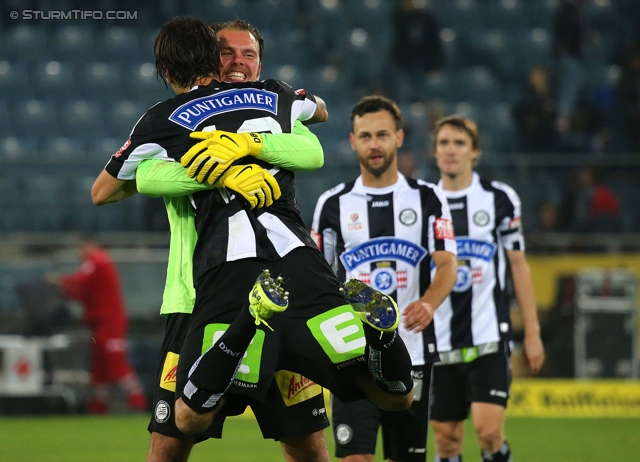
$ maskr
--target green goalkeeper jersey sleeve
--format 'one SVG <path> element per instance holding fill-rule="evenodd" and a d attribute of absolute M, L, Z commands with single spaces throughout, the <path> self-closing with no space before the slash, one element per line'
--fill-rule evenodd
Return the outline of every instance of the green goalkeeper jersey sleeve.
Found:
<path fill-rule="evenodd" d="M 186 175 L 186 170 L 178 163 L 159 160 L 145 160 L 138 167 L 136 173 L 136 184 L 139 192 L 151 197 L 164 197 L 170 228 L 170 247 L 166 281 L 160 313 L 166 315 L 173 313 L 191 313 L 195 302 L 195 290 L 193 286 L 192 258 L 197 238 L 194 213 L 187 195 L 194 192 L 211 189 L 210 185 L 198 183 Z M 293 136 L 263 135 L 264 150 L 260 158 L 268 162 L 293 170 L 315 170 L 323 165 L 323 151 L 317 137 L 297 120 L 293 130 Z"/>

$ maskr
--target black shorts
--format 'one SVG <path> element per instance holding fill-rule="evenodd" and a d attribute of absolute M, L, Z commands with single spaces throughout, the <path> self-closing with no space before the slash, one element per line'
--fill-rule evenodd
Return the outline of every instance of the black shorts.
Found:
<path fill-rule="evenodd" d="M 501 341 L 498 352 L 479 357 L 470 363 L 450 364 L 445 365 L 436 364 L 433 369 L 431 388 L 431 419 L 439 421 L 461 421 L 466 419 L 469 415 L 471 403 L 480 402 L 497 404 L 506 408 L 509 394 L 511 379 L 510 349 L 507 342 Z"/>
<path fill-rule="evenodd" d="M 329 424 L 325 410 L 324 397 L 320 386 L 310 387 L 307 380 L 299 375 L 285 371 L 277 371 L 276 380 L 271 385 L 264 403 L 258 403 L 247 400 L 234 399 L 222 408 L 207 431 L 195 436 L 197 442 L 212 438 L 221 438 L 224 421 L 227 416 L 241 414 L 247 406 L 251 407 L 262 430 L 264 438 L 280 439 L 284 437 L 311 433 L 326 428 Z M 153 414 L 147 431 L 179 438 L 186 436 L 176 427 L 174 408 L 176 384 L 176 373 L 180 350 L 184 341 L 191 318 L 190 314 L 176 313 L 168 315 L 161 353 L 161 361 L 158 369 L 157 386 L 154 395 Z"/>
<path fill-rule="evenodd" d="M 399 460 L 410 462 L 426 462 L 426 449 L 429 419 L 429 390 L 432 366 L 430 365 L 412 367 L 412 374 L 414 382 L 414 402 L 408 410 L 391 412 L 381 410 L 368 399 L 345 403 L 332 396 L 332 416 L 334 439 L 336 443 L 335 456 L 341 458 L 356 454 L 375 454 L 378 429 L 382 426 L 383 449 L 384 459 Z"/>
<path fill-rule="evenodd" d="M 227 393 L 225 409 L 236 395 L 250 398 L 252 402 L 264 402 L 273 381 L 275 372 L 279 370 L 294 371 L 329 390 L 345 401 L 365 398 L 364 392 L 353 383 L 356 375 L 369 375 L 366 359 L 364 355 L 366 343 L 363 326 L 339 290 L 339 282 L 321 253 L 316 249 L 302 247 L 293 250 L 281 259 L 274 261 L 252 258 L 224 263 L 210 270 L 196 281 L 196 301 L 188 332 L 180 354 L 177 375 L 177 397 L 181 393 L 192 365 L 209 348 L 234 319 L 239 310 L 248 309 L 248 295 L 258 275 L 267 268 L 273 276 L 283 275 L 285 288 L 289 293 L 289 307 L 285 312 L 275 315 L 268 321 L 273 331 L 262 325 L 258 326 L 236 376 Z"/>

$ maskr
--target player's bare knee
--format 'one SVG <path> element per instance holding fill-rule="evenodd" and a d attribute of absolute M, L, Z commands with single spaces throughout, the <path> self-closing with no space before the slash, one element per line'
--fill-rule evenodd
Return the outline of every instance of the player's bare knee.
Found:
<path fill-rule="evenodd" d="M 175 406 L 176 417 L 175 415 L 176 425 L 181 432 L 187 435 L 193 435 L 205 431 L 210 425 L 213 420 L 214 412 L 203 414 L 199 414 L 190 408 L 181 399 L 177 399 Z"/>
<path fill-rule="evenodd" d="M 491 426 L 482 426 L 475 429 L 479 443 L 482 449 L 489 451 L 493 453 L 500 449 L 503 442 L 503 438 L 501 428 L 497 427 L 495 428 Z"/>

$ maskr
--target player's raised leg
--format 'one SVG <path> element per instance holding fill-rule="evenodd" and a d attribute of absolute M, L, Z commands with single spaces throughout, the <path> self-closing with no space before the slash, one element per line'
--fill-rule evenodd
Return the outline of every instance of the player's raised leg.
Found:
<path fill-rule="evenodd" d="M 182 396 L 176 400 L 176 423 L 181 432 L 188 434 L 198 433 L 207 429 L 224 401 L 222 397 L 234 379 L 245 352 L 256 332 L 256 326 L 262 323 L 268 326 L 266 322 L 273 314 L 283 312 L 288 307 L 288 294 L 282 286 L 282 278 L 273 279 L 267 269 L 258 277 L 249 295 L 249 303 L 247 309 L 241 310 L 225 332 L 216 343 L 194 362 L 188 374 L 188 380 L 182 391 Z"/>

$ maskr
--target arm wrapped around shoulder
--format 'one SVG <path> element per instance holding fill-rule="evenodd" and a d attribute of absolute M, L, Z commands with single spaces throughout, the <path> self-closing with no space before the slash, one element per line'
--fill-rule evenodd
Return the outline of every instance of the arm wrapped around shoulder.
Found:
<path fill-rule="evenodd" d="M 228 168 L 219 178 L 219 184 L 239 194 L 248 201 L 252 209 L 256 207 L 260 208 L 272 205 L 274 201 L 280 198 L 281 194 L 280 188 L 275 178 L 268 171 L 257 165 L 253 164 L 245 165 L 234 165 Z"/>
<path fill-rule="evenodd" d="M 214 184 L 222 173 L 227 169 L 237 160 L 248 155 L 257 156 L 262 150 L 263 144 L 260 134 L 254 133 L 236 133 L 218 130 L 210 132 L 192 132 L 189 137 L 203 140 L 191 147 L 180 159 L 182 166 L 188 169 L 187 174 L 201 183 Z"/>

